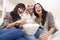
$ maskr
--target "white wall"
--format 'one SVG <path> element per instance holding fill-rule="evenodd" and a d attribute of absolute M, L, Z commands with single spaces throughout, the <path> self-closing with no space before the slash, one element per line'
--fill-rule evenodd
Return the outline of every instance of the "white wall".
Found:
<path fill-rule="evenodd" d="M 27 0 L 29 1 L 23 0 L 5 0 L 4 6 L 5 4 L 5 10 L 9 12 L 13 10 L 16 5 L 16 4 L 21 3 L 22 3 L 26 4 L 30 2 L 34 3 L 36 1 L 32 0 Z"/>

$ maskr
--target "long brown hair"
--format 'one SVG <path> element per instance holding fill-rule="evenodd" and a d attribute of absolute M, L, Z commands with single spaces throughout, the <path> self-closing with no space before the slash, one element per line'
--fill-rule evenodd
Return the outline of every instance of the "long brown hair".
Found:
<path fill-rule="evenodd" d="M 42 9 L 42 25 L 44 25 L 46 20 L 46 16 L 47 12 L 42 6 L 40 3 L 38 3 L 36 4 L 35 3 L 33 10 L 34 10 L 34 14 L 38 19 L 39 17 L 38 13 L 36 13 L 35 8 L 35 6 L 38 4 L 38 6 L 39 4 Z"/>
<path fill-rule="evenodd" d="M 25 5 L 22 3 L 18 3 L 20 4 L 17 4 L 13 11 L 10 12 L 13 19 L 13 21 L 17 21 L 18 19 L 19 18 L 20 18 L 18 14 L 18 8 L 23 8 L 21 9 L 25 10 Z"/>

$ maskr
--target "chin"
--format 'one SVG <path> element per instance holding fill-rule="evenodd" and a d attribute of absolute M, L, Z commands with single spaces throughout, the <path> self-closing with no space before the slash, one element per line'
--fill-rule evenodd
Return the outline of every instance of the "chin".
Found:
<path fill-rule="evenodd" d="M 30 13 L 33 13 L 33 11 L 30 11 Z"/>

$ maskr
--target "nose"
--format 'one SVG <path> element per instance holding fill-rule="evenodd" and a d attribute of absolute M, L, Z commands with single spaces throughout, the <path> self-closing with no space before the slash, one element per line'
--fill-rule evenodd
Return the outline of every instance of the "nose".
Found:
<path fill-rule="evenodd" d="M 23 9 L 21 9 L 20 11 L 22 14 L 23 10 Z"/>

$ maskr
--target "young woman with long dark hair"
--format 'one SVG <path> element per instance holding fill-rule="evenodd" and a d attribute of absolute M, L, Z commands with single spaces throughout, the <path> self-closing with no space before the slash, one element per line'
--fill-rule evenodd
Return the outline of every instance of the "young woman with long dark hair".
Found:
<path fill-rule="evenodd" d="M 25 35 L 23 31 L 22 30 L 23 27 L 21 26 L 26 23 L 25 20 L 21 20 L 21 16 L 25 10 L 25 5 L 22 3 L 20 3 L 15 6 L 14 10 L 9 13 L 8 12 L 4 18 L 4 21 L 2 25 L 1 24 L 0 33 L 0 40 L 18 40 L 19 37 L 20 39 L 21 40 L 25 40 L 24 35 Z"/>
<path fill-rule="evenodd" d="M 54 19 L 52 14 L 44 9 L 41 5 L 42 4 L 36 3 L 34 6 L 34 13 L 36 17 L 35 21 L 40 25 L 40 27 L 43 31 L 43 33 L 39 36 L 39 40 L 45 40 L 52 34 L 56 31 Z"/>

